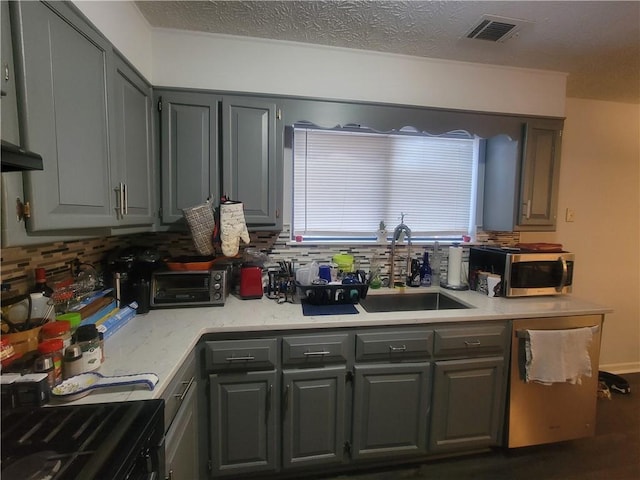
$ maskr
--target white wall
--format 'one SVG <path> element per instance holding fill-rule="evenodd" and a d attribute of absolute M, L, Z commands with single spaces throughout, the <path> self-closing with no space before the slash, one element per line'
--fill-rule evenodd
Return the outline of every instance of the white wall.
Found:
<path fill-rule="evenodd" d="M 441 60 L 297 43 L 165 29 L 152 29 L 133 3 L 128 1 L 97 1 L 75 0 L 73 2 L 153 85 L 292 95 L 415 105 L 494 112 L 515 113 L 560 117 L 564 116 L 566 81 L 564 73 Z"/>
<path fill-rule="evenodd" d="M 159 85 L 292 95 L 452 108 L 458 109 L 556 116 L 564 116 L 566 74 L 560 73 L 439 60 L 298 43 L 189 32 L 165 29 L 153 29 L 153 85 Z"/>
<path fill-rule="evenodd" d="M 523 241 L 549 241 L 562 243 L 566 249 L 576 253 L 576 269 L 573 295 L 613 307 L 614 313 L 606 316 L 602 342 L 601 368 L 608 371 L 640 371 L 640 112 L 640 105 L 569 98 L 563 138 L 559 194 L 558 227 L 554 234 L 530 233 L 520 235 Z M 565 222 L 566 208 L 575 209 L 575 222 Z"/>
<path fill-rule="evenodd" d="M 128 1 L 101 1 L 73 0 L 74 4 L 114 45 L 145 77 L 148 81 L 152 82 L 152 42 L 151 27 L 134 4 Z"/>

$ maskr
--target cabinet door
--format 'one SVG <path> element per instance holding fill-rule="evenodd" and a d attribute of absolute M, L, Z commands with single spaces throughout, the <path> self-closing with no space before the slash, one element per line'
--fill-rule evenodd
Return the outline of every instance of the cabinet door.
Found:
<path fill-rule="evenodd" d="M 183 219 L 182 209 L 202 204 L 210 197 L 214 199 L 215 206 L 220 195 L 219 188 L 220 175 L 218 157 L 218 107 L 219 97 L 210 94 L 179 92 L 169 92 L 157 91 L 156 96 L 160 99 L 161 109 L 160 133 L 161 139 L 162 205 L 162 222 L 166 224 L 174 223 Z"/>
<path fill-rule="evenodd" d="M 110 129 L 114 154 L 112 174 L 112 193 L 119 225 L 137 225 L 152 224 L 154 219 L 153 210 L 153 161 L 151 124 L 152 90 L 149 84 L 142 78 L 120 57 L 115 56 L 115 71 L 113 99 L 110 103 L 113 107 L 115 120 Z"/>
<path fill-rule="evenodd" d="M 279 390 L 275 371 L 266 372 L 250 372 L 239 374 L 209 374 L 210 385 L 211 453 L 212 472 L 214 476 L 236 475 L 244 473 L 275 471 L 277 464 L 277 417 L 278 407 L 276 394 Z"/>
<path fill-rule="evenodd" d="M 67 5 L 61 2 L 49 5 L 38 2 L 16 2 L 17 32 L 20 49 L 20 82 L 23 90 L 22 103 L 26 128 L 23 134 L 23 145 L 43 156 L 44 171 L 24 172 L 25 195 L 31 204 L 31 216 L 27 227 L 33 231 L 114 226 L 115 222 L 111 203 L 107 99 L 107 80 L 112 74 L 112 49 L 108 41 L 93 30 Z"/>
<path fill-rule="evenodd" d="M 241 200 L 244 204 L 245 218 L 248 226 L 280 229 L 282 225 L 283 162 L 282 155 L 283 129 L 282 121 L 276 119 L 277 107 L 274 102 L 251 98 L 224 96 L 223 102 L 223 193 L 235 200 Z"/>
<path fill-rule="evenodd" d="M 20 137 L 19 130 L 14 67 L 12 43 L 8 1 L 3 1 L 0 6 L 1 34 L 1 69 L 0 73 L 1 77 L 1 139 L 16 145 L 20 145 Z"/>
<path fill-rule="evenodd" d="M 503 415 L 504 396 L 503 379 L 503 359 L 498 356 L 482 359 L 441 361 L 435 363 L 433 404 L 431 425 L 430 450 L 437 451 L 460 450 L 498 445 Z"/>
<path fill-rule="evenodd" d="M 198 436 L 198 420 L 197 397 L 196 393 L 197 387 L 194 381 L 184 397 L 177 414 L 166 436 L 165 445 L 165 468 L 166 478 L 170 480 L 191 480 L 199 477 Z"/>
<path fill-rule="evenodd" d="M 345 430 L 345 388 L 346 366 L 304 370 L 287 370 L 283 372 L 283 447 L 283 468 L 323 464 L 333 464 L 341 462 L 344 456 Z"/>
<path fill-rule="evenodd" d="M 534 123 L 529 123 L 525 126 L 523 150 L 523 172 L 521 192 L 520 219 L 519 224 L 525 226 L 531 225 L 553 227 L 556 223 L 558 186 L 559 181 L 560 147 L 561 130 Z"/>
<path fill-rule="evenodd" d="M 427 450 L 427 428 L 430 393 L 430 363 L 425 363 L 396 364 L 363 366 L 355 366 L 353 421 L 353 442 L 352 455 L 354 459 L 393 457 L 411 454 L 424 454 Z"/>

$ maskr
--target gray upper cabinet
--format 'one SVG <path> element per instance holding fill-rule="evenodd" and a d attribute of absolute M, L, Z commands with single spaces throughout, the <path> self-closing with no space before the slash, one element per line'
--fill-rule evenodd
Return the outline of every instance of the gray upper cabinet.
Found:
<path fill-rule="evenodd" d="M 520 207 L 520 226 L 526 226 L 547 227 L 554 230 L 556 222 L 560 159 L 560 146 L 562 130 L 533 122 L 529 122 L 524 128 L 523 161 L 523 172 L 521 189 L 522 193 Z"/>
<path fill-rule="evenodd" d="M 220 195 L 219 188 L 220 173 L 218 157 L 218 105 L 221 97 L 210 94 L 158 90 L 155 94 L 160 106 L 161 167 L 162 177 L 162 222 L 167 225 L 183 220 L 182 209 L 201 204 L 211 197 L 216 202 Z"/>
<path fill-rule="evenodd" d="M 557 206 L 561 145 L 563 120 L 540 119 L 527 121 L 523 126 L 521 138 L 511 138 L 506 135 L 499 135 L 486 140 L 486 152 L 483 218 L 483 229 L 502 231 L 553 231 L 556 227 Z"/>
<path fill-rule="evenodd" d="M 152 87 L 116 54 L 115 63 L 114 91 L 111 104 L 115 121 L 111 123 L 110 132 L 112 144 L 112 172 L 111 183 L 118 225 L 151 225 L 154 220 L 154 194 L 153 181 L 154 165 L 152 145 Z"/>
<path fill-rule="evenodd" d="M 1 69 L 0 73 L 1 77 L 0 83 L 1 87 L 1 139 L 16 145 L 20 145 L 20 140 L 17 105 L 14 67 L 9 9 L 9 1 L 3 1 L 0 5 L 1 35 Z"/>
<path fill-rule="evenodd" d="M 223 185 L 222 192 L 234 200 L 243 201 L 245 217 L 248 226 L 254 229 L 269 230 L 278 230 L 282 228 L 283 153 L 283 142 L 284 126 L 279 117 L 278 107 L 275 102 L 264 99 L 245 97 L 234 97 L 224 96 L 223 101 Z"/>
<path fill-rule="evenodd" d="M 59 2 L 50 5 L 37 2 L 15 2 L 13 27 L 17 27 L 14 37 L 20 47 L 16 65 L 19 70 L 20 109 L 23 114 L 23 143 L 25 147 L 42 155 L 45 170 L 24 173 L 25 195 L 31 206 L 31 217 L 28 223 L 29 230 L 36 231 L 115 226 L 110 181 L 107 90 L 108 79 L 112 74 L 113 51 L 109 42 L 95 31 L 66 4 Z"/>

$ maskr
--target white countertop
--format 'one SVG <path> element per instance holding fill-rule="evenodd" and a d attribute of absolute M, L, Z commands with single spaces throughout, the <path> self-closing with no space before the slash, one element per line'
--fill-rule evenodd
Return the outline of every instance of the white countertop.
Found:
<path fill-rule="evenodd" d="M 124 401 L 159 398 L 189 353 L 204 334 L 230 332 L 262 332 L 276 330 L 429 324 L 444 322 L 466 322 L 611 313 L 613 309 L 585 301 L 570 295 L 518 298 L 490 298 L 474 291 L 455 291 L 431 287 L 414 289 L 408 288 L 403 292 L 391 289 L 369 290 L 369 296 L 389 293 L 409 295 L 427 291 L 440 291 L 468 305 L 468 309 L 379 313 L 367 313 L 361 305 L 356 305 L 359 314 L 339 315 L 303 316 L 301 304 L 280 304 L 266 298 L 245 301 L 230 295 L 224 306 L 161 309 L 137 316 L 105 342 L 105 361 L 97 372 L 107 376 L 154 372 L 160 379 L 153 391 L 140 388 L 118 389 L 102 389 L 72 403 L 77 404 Z"/>

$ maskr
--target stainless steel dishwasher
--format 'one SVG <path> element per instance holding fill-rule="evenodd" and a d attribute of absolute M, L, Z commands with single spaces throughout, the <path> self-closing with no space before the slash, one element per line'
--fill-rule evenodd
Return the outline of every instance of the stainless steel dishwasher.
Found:
<path fill-rule="evenodd" d="M 555 442 L 593 436 L 595 432 L 599 355 L 603 315 L 597 315 L 513 320 L 508 417 L 508 447 L 511 448 Z M 582 377 L 581 384 L 555 383 L 548 385 L 532 382 L 526 383 L 524 375 L 526 330 L 561 330 L 591 326 L 593 333 L 593 338 L 589 351 L 591 361 L 592 373 L 591 377 Z"/>

